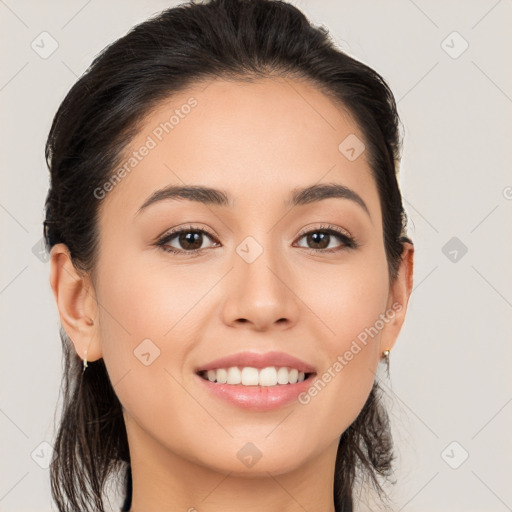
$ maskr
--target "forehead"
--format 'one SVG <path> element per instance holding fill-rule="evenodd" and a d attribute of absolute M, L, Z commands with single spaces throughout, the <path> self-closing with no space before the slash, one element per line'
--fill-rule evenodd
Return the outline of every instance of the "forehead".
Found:
<path fill-rule="evenodd" d="M 370 203 L 378 198 L 365 151 L 355 158 L 347 158 L 347 140 L 358 152 L 364 147 L 362 133 L 348 112 L 310 83 L 284 78 L 274 78 L 247 82 L 216 79 L 194 85 L 162 102 L 145 117 L 137 134 L 129 145 L 118 169 L 124 168 L 123 176 L 108 193 L 106 203 L 122 202 L 136 211 L 147 197 L 156 189 L 169 184 L 198 184 L 232 191 L 236 204 L 267 201 L 275 195 L 282 205 L 290 189 L 322 182 L 337 182 L 355 190 Z"/>

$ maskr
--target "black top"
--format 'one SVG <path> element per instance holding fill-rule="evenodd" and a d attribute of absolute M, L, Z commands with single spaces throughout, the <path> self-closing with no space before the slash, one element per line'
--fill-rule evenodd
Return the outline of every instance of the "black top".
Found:
<path fill-rule="evenodd" d="M 124 503 L 121 509 L 120 508 L 120 512 L 129 512 L 130 508 L 131 508 L 132 496 L 132 479 L 131 466 L 129 466 L 127 471 L 126 490 L 126 494 Z"/>

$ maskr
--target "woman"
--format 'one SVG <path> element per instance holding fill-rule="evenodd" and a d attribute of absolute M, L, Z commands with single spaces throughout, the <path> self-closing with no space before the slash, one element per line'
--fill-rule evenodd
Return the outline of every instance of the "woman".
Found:
<path fill-rule="evenodd" d="M 412 286 L 413 244 L 405 235 L 406 221 L 396 175 L 400 155 L 399 120 L 393 95 L 384 80 L 373 70 L 333 47 L 325 29 L 313 27 L 295 6 L 272 0 L 214 0 L 169 9 L 141 24 L 104 50 L 69 92 L 55 116 L 45 151 L 52 179 L 46 203 L 45 240 L 50 254 L 51 284 L 60 315 L 65 362 L 64 404 L 51 467 L 52 494 L 60 510 L 105 510 L 104 493 L 108 477 L 124 475 L 124 510 L 140 511 L 183 510 L 350 511 L 358 505 L 357 493 L 375 489 L 385 504 L 386 498 L 379 480 L 391 475 L 393 454 L 387 415 L 381 403 L 376 373 L 380 361 L 389 366 L 389 355 L 403 323 Z"/>

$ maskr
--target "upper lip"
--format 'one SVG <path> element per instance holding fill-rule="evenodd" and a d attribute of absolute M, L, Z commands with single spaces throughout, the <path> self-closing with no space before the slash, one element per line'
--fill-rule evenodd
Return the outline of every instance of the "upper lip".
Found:
<path fill-rule="evenodd" d="M 305 373 L 315 373 L 314 367 L 299 359 L 283 352 L 272 351 L 267 353 L 247 352 L 241 352 L 217 359 L 201 366 L 196 369 L 196 373 L 212 369 L 227 368 L 236 366 L 241 367 L 252 367 L 261 369 L 267 367 L 286 367 L 295 368 Z"/>

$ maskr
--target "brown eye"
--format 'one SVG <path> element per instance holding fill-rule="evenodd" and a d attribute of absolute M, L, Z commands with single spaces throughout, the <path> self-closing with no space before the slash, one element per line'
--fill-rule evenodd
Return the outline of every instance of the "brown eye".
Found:
<path fill-rule="evenodd" d="M 305 238 L 306 242 L 306 245 L 300 245 L 300 246 L 313 251 L 328 252 L 333 252 L 341 250 L 345 248 L 354 248 L 357 246 L 354 239 L 334 227 L 330 226 L 328 227 L 322 227 L 307 232 L 301 235 L 299 239 Z M 338 240 L 338 245 L 331 246 L 336 239 Z"/>
<path fill-rule="evenodd" d="M 306 235 L 305 234 L 308 245 L 313 246 L 310 248 L 317 249 L 323 249 L 328 248 L 331 237 L 330 233 L 325 232 L 321 232 L 317 231 L 318 232 L 313 232 Z"/>
<path fill-rule="evenodd" d="M 186 232 L 182 232 L 178 234 L 177 239 L 180 246 L 186 250 L 197 250 L 201 248 L 203 241 L 203 234 L 199 232 L 193 232 L 190 231 Z"/>
<path fill-rule="evenodd" d="M 201 251 L 208 247 L 203 247 L 206 238 L 214 240 L 213 236 L 202 229 L 190 228 L 178 229 L 165 235 L 156 243 L 164 250 L 175 253 L 193 253 Z"/>

